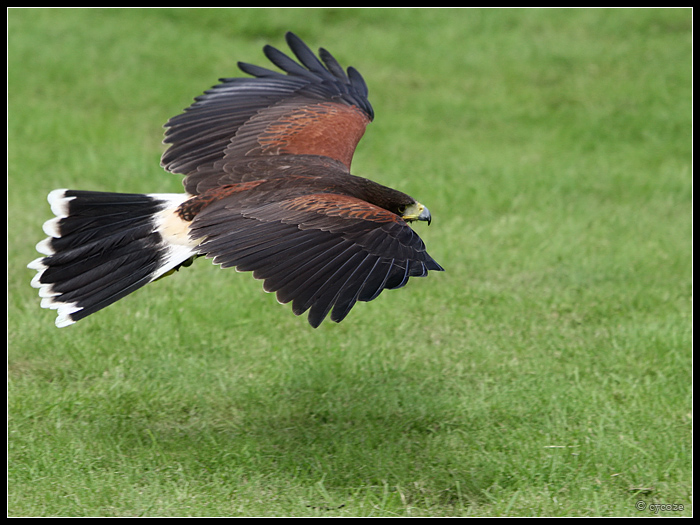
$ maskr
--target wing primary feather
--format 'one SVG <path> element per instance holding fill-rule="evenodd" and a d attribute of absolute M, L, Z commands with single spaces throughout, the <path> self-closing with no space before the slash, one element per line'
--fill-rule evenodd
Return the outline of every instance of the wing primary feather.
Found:
<path fill-rule="evenodd" d="M 325 241 L 317 244 L 304 251 L 299 252 L 282 261 L 276 262 L 266 267 L 262 267 L 254 272 L 256 277 L 265 279 L 264 289 L 269 292 L 277 292 L 279 302 L 286 303 L 293 299 L 292 294 L 303 282 L 298 281 L 305 279 L 308 273 L 313 271 L 325 263 L 326 252 L 341 242 L 334 238 L 330 238 Z"/>
<path fill-rule="evenodd" d="M 356 272 L 359 264 L 356 260 L 361 256 L 363 261 L 367 257 L 366 253 L 357 252 L 341 263 L 326 280 L 323 286 L 312 297 L 308 303 L 310 307 L 308 319 L 310 324 L 315 327 L 319 326 L 333 307 L 336 299 L 346 284 Z"/>
<path fill-rule="evenodd" d="M 238 68 L 245 73 L 260 78 L 266 78 L 285 77 L 280 73 L 263 67 L 248 63 L 239 61 L 237 64 Z M 229 82 L 234 79 L 222 78 L 221 81 L 224 82 Z"/>
<path fill-rule="evenodd" d="M 284 71 L 291 75 L 299 76 L 311 80 L 316 79 L 315 75 L 285 54 L 276 48 L 270 45 L 266 45 L 263 49 L 264 54 L 271 62 Z"/>
<path fill-rule="evenodd" d="M 336 242 L 330 243 L 328 247 L 318 253 L 311 259 L 290 272 L 290 275 L 285 276 L 282 281 L 278 285 L 277 293 L 278 301 L 284 304 L 291 301 L 295 301 L 295 304 L 300 305 L 299 297 L 304 293 L 304 288 L 311 282 L 315 282 L 318 274 L 328 265 L 327 254 L 334 249 L 338 249 L 343 243 L 335 239 Z M 306 308 L 298 311 L 294 311 L 297 316 L 307 309 Z"/>
<path fill-rule="evenodd" d="M 313 272 L 301 274 L 302 282 L 299 283 L 299 279 L 295 280 L 300 285 L 289 294 L 293 297 L 293 302 L 292 306 L 295 314 L 299 315 L 307 310 L 313 304 L 313 297 L 319 293 L 328 280 L 329 275 L 332 275 L 343 263 L 347 259 L 353 255 L 347 253 L 358 248 L 348 243 L 342 243 L 338 247 L 342 250 L 329 260 L 323 260 L 311 270 Z"/>
<path fill-rule="evenodd" d="M 368 88 L 364 79 L 360 73 L 354 67 L 350 66 L 347 70 L 348 76 L 352 85 L 353 85 L 363 97 L 368 97 Z"/>
<path fill-rule="evenodd" d="M 341 322 L 348 314 L 356 302 L 361 291 L 364 285 L 379 261 L 378 257 L 368 255 L 357 267 L 356 269 L 346 282 L 335 298 L 331 319 L 335 322 Z"/>
<path fill-rule="evenodd" d="M 303 291 L 302 294 L 295 299 L 295 304 L 298 300 L 301 307 L 304 311 L 316 305 L 320 299 L 330 287 L 335 289 L 336 283 L 335 278 L 361 251 L 355 246 L 351 246 L 342 253 L 337 256 L 318 272 L 314 276 L 313 281 L 318 284 L 315 290 L 311 287 Z"/>
<path fill-rule="evenodd" d="M 374 269 L 372 273 L 367 279 L 357 299 L 366 303 L 377 298 L 384 289 L 387 281 L 390 275 L 394 265 L 394 259 L 382 259 L 380 260 L 385 268 L 383 272 L 376 268 Z"/>
<path fill-rule="evenodd" d="M 349 84 L 350 82 L 349 78 L 344 70 L 330 52 L 323 48 L 320 48 L 319 53 L 320 58 L 324 63 L 328 69 L 337 79 L 341 81 L 345 84 Z"/>
<path fill-rule="evenodd" d="M 390 289 L 394 289 L 403 287 L 407 283 L 409 276 L 409 266 L 408 261 L 402 261 L 406 265 L 404 269 L 400 264 L 394 264 L 398 268 L 402 270 L 393 274 L 386 280 L 385 288 Z"/>
<path fill-rule="evenodd" d="M 308 46 L 297 36 L 291 32 L 286 32 L 286 41 L 290 48 L 301 63 L 303 65 L 310 71 L 326 79 L 333 80 L 332 76 L 322 63 Z"/>

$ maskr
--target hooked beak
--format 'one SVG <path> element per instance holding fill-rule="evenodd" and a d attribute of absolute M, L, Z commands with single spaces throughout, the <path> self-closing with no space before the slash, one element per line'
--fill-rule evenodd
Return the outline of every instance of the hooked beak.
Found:
<path fill-rule="evenodd" d="M 429 226 L 431 222 L 431 215 L 429 210 L 427 207 L 423 206 L 423 210 L 421 212 L 418 217 L 418 220 L 424 221 L 428 221 L 427 222 Z"/>
<path fill-rule="evenodd" d="M 416 202 L 416 203 L 408 207 L 401 218 L 407 221 L 427 221 L 429 226 L 431 222 L 431 215 L 429 209 L 420 203 Z"/>

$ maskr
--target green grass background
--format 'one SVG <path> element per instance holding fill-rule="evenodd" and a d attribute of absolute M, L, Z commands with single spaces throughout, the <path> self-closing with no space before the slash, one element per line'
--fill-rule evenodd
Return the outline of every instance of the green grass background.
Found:
<path fill-rule="evenodd" d="M 692 341 L 691 10 L 685 9 L 564 10 L 355 9 L 111 10 L 11 9 L 8 13 L 8 514 L 18 516 L 513 516 L 692 515 Z M 314 48 L 324 47 L 365 75 L 377 116 L 358 148 L 352 171 L 411 194 L 431 208 L 434 224 L 416 226 L 433 256 L 448 270 L 361 304 L 339 325 L 327 321 L 317 331 L 278 303 L 250 275 L 221 270 L 205 261 L 148 287 L 75 326 L 57 330 L 53 311 L 41 310 L 28 264 L 49 213 L 45 194 L 57 187 L 132 192 L 180 192 L 180 177 L 161 171 L 162 125 L 220 77 L 237 75 L 236 60 L 265 63 L 261 48 L 266 42 L 284 48 L 283 32 L 293 29 Z M 657 504 L 682 504 L 684 510 L 664 511 Z"/>

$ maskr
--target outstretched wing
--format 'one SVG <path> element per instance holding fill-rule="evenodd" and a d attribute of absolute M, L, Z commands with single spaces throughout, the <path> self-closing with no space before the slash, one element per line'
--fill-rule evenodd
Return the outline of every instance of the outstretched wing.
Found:
<path fill-rule="evenodd" d="M 188 193 L 196 194 L 216 186 L 222 174 L 228 173 L 227 183 L 239 182 L 230 176 L 242 158 L 275 155 L 318 155 L 330 158 L 340 163 L 349 171 L 355 149 L 373 115 L 373 110 L 367 98 L 367 87 L 361 75 L 351 67 L 344 71 L 330 53 L 322 48 L 319 53 L 320 60 L 294 33 L 286 33 L 287 42 L 300 64 L 272 46 L 265 46 L 264 53 L 283 73 L 240 62 L 239 68 L 254 78 L 226 78 L 202 95 L 183 113 L 170 119 L 166 124 L 165 143 L 171 145 L 162 157 L 161 165 L 168 171 L 186 175 L 184 183 Z"/>
<path fill-rule="evenodd" d="M 195 217 L 191 227 L 191 237 L 203 240 L 197 249 L 223 267 L 235 267 L 240 271 L 252 271 L 256 278 L 264 280 L 264 290 L 276 293 L 279 303 L 292 302 L 293 311 L 297 316 L 309 310 L 308 321 L 316 328 L 330 312 L 332 321 L 341 322 L 357 301 L 371 301 L 385 289 L 400 288 L 412 277 L 426 276 L 429 270 L 443 270 L 428 254 L 422 241 L 404 221 L 395 214 L 351 196 L 325 193 L 297 196 L 248 205 L 244 191 L 219 201 L 206 208 Z"/>

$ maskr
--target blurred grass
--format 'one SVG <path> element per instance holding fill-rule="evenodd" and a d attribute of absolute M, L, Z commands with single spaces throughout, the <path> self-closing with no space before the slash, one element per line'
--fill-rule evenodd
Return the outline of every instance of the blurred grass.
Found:
<path fill-rule="evenodd" d="M 8 482 L 9 515 L 266 516 L 651 515 L 635 509 L 636 501 L 684 504 L 682 515 L 692 515 L 691 432 L 692 158 L 691 10 L 680 9 L 568 10 L 260 9 L 11 9 L 8 13 Z M 342 324 L 325 323 L 315 331 L 268 295 L 249 275 L 220 270 L 204 262 L 147 288 L 70 328 L 55 329 L 53 312 L 40 311 L 28 268 L 49 212 L 44 195 L 56 187 L 142 192 L 180 191 L 180 180 L 159 168 L 163 123 L 219 78 L 236 74 L 235 61 L 264 62 L 260 47 L 268 42 L 283 48 L 283 32 L 293 29 L 314 48 L 322 46 L 366 76 L 377 117 L 358 148 L 353 171 L 407 192 L 431 207 L 433 226 L 417 228 L 432 255 L 448 270 L 356 307 Z"/>

